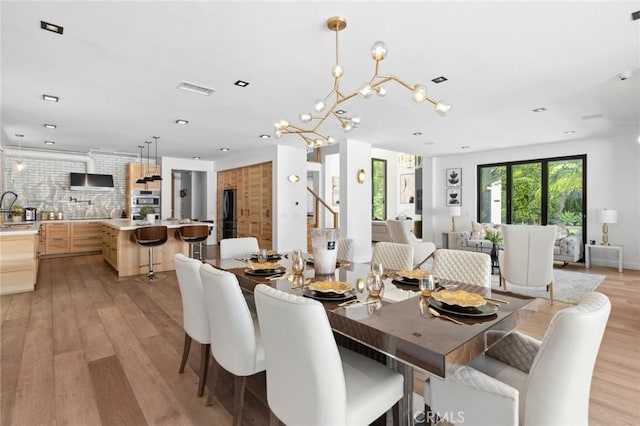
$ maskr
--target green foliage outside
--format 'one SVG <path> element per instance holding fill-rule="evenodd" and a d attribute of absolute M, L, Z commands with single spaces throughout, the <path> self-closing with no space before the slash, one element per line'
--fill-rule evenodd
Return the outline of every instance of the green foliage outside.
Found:
<path fill-rule="evenodd" d="M 386 220 L 386 160 L 376 159 L 372 159 L 372 220 Z"/>

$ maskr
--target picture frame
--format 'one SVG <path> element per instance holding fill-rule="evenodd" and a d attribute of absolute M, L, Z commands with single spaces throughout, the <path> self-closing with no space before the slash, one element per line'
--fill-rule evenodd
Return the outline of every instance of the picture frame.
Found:
<path fill-rule="evenodd" d="M 450 168 L 446 169 L 446 173 L 445 177 L 446 183 L 446 187 L 460 187 L 462 180 L 462 168 Z"/>
<path fill-rule="evenodd" d="M 333 176 L 331 180 L 332 180 L 332 186 L 331 190 L 332 198 L 332 205 L 334 206 L 338 206 L 339 204 L 339 190 L 340 180 L 339 176 Z"/>
<path fill-rule="evenodd" d="M 447 188 L 446 191 L 446 206 L 448 207 L 457 206 L 461 206 L 461 188 Z"/>
<path fill-rule="evenodd" d="M 402 204 L 413 204 L 415 199 L 415 174 L 400 174 L 400 186 L 399 195 L 400 197 L 399 202 Z"/>

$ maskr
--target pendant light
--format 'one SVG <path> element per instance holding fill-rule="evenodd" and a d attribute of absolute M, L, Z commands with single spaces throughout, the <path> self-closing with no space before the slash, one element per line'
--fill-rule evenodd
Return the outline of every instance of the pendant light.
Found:
<path fill-rule="evenodd" d="M 153 181 L 162 181 L 162 178 L 160 174 L 158 174 L 158 153 L 157 155 L 158 147 L 158 141 L 159 137 L 155 136 L 151 137 L 156 140 L 155 141 L 155 156 L 154 167 L 155 165 L 154 172 L 157 173 L 151 176 L 151 177 Z"/>
<path fill-rule="evenodd" d="M 138 146 L 140 149 L 140 177 L 136 180 L 136 184 L 146 184 L 146 181 L 143 176 L 143 165 L 142 161 L 143 155 L 143 151 L 144 145 L 140 145 Z"/>
<path fill-rule="evenodd" d="M 151 141 L 144 141 L 147 145 L 147 172 L 145 177 L 144 178 L 145 182 L 148 183 L 153 181 L 153 179 L 150 174 L 150 147 Z"/>

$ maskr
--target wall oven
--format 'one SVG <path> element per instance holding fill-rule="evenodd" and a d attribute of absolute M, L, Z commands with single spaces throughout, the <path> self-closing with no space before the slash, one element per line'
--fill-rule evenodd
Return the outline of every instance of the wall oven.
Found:
<path fill-rule="evenodd" d="M 131 218 L 134 220 L 141 220 L 146 219 L 140 216 L 140 210 L 142 207 L 149 206 L 155 209 L 156 219 L 160 219 L 160 199 L 161 201 L 160 191 L 156 190 L 134 190 L 131 194 Z"/>

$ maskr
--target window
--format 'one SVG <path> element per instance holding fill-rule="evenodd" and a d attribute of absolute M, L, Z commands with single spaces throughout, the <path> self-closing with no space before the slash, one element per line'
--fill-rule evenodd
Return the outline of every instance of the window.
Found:
<path fill-rule="evenodd" d="M 387 196 L 386 189 L 386 184 L 387 164 L 386 160 L 380 159 L 372 158 L 372 180 L 371 178 L 372 186 L 372 214 L 371 216 L 372 220 L 386 220 L 386 200 Z"/>
<path fill-rule="evenodd" d="M 566 226 L 571 235 L 585 235 L 586 195 L 586 155 L 485 165 L 478 165 L 478 218 L 480 222 L 526 224 L 556 224 Z"/>

